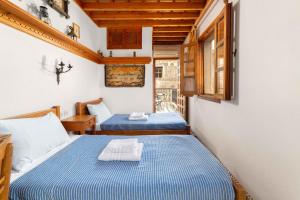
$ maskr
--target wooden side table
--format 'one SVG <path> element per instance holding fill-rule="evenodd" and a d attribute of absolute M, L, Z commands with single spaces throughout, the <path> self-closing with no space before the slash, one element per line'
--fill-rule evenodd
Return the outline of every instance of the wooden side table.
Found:
<path fill-rule="evenodd" d="M 61 121 L 64 127 L 67 131 L 70 131 L 79 132 L 81 135 L 86 133 L 85 132 L 86 130 L 91 128 L 94 135 L 96 131 L 96 116 L 92 115 L 76 115 L 69 118 L 65 119 Z"/>

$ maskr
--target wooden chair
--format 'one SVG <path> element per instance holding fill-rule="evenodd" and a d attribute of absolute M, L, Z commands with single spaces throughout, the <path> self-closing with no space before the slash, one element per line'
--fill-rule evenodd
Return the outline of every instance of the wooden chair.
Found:
<path fill-rule="evenodd" d="M 12 149 L 13 149 L 10 135 L 0 135 L 0 167 L 1 171 L 0 178 L 0 200 L 7 200 L 8 198 L 9 193 L 10 177 L 12 165 Z"/>

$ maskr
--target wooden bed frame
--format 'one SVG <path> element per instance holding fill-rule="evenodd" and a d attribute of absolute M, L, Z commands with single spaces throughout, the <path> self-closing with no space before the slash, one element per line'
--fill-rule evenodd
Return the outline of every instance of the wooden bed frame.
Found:
<path fill-rule="evenodd" d="M 17 116 L 6 118 L 7 119 L 13 119 L 30 118 L 35 118 L 44 116 L 49 113 L 52 112 L 60 119 L 60 106 L 55 106 L 49 109 L 44 110 L 31 113 L 19 115 Z"/>
<path fill-rule="evenodd" d="M 2 161 L 1 165 L 0 186 L 0 199 L 8 199 L 9 190 L 10 178 L 11 169 L 12 155 L 12 147 L 11 140 L 7 139 L 5 142 L 7 145 L 6 149 L 5 154 L 3 154 L 0 147 L 0 162 Z M 19 115 L 14 117 L 6 118 L 9 119 L 32 118 L 41 117 L 51 112 L 53 112 L 59 119 L 60 117 L 60 107 L 58 106 L 53 107 L 53 108 L 27 114 Z M 247 193 L 246 191 L 241 185 L 235 177 L 231 175 L 231 177 L 235 193 L 235 200 L 247 200 Z M 95 101 L 86 102 L 87 104 L 91 103 L 100 102 L 103 100 L 99 99 Z M 1 136 L 0 138 L 0 146 L 2 145 Z M 86 111 L 83 113 L 87 113 L 87 109 Z M 1 155 L 4 155 L 4 157 L 1 157 Z M 81 104 L 77 104 L 77 106 L 80 105 Z M 86 109 L 86 106 L 83 108 Z M 4 180 L 4 182 L 1 181 Z M 4 183 L 3 185 L 1 184 Z"/>
<path fill-rule="evenodd" d="M 10 176 L 12 165 L 12 154 L 13 148 L 12 144 L 11 137 L 10 135 L 0 135 L 0 166 L 1 170 L 0 179 L 0 198 L 1 200 L 8 199 L 9 194 Z"/>
<path fill-rule="evenodd" d="M 9 193 L 10 177 L 12 166 L 12 160 L 13 146 L 12 142 L 11 137 L 10 135 L 1 135 L 0 133 L 0 168 L 1 172 L 0 177 L 0 199 L 3 200 L 8 199 Z M 28 118 L 32 118 L 41 117 L 51 112 L 53 112 L 59 119 L 60 117 L 60 107 L 58 106 L 53 107 L 53 108 L 36 112 L 20 115 L 12 117 L 6 118 L 4 119 L 13 119 Z"/>
<path fill-rule="evenodd" d="M 180 130 L 100 130 L 96 131 L 96 134 L 109 135 L 152 135 L 171 134 L 191 134 L 191 129 L 189 125 L 188 126 L 187 124 L 186 129 Z M 98 99 L 85 102 L 78 102 L 76 105 L 76 114 L 79 115 L 89 115 L 89 110 L 88 112 L 87 105 L 90 104 L 98 104 L 102 102 L 104 100 L 101 98 Z"/>

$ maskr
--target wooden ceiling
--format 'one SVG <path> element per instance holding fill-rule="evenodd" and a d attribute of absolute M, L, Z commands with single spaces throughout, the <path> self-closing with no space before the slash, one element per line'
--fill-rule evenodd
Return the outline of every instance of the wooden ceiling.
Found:
<path fill-rule="evenodd" d="M 187 35 L 191 31 L 192 27 L 206 5 L 206 0 L 75 0 L 99 27 L 113 27 L 128 26 L 126 27 L 135 26 L 149 26 L 153 27 L 153 45 L 171 45 L 182 44 Z"/>

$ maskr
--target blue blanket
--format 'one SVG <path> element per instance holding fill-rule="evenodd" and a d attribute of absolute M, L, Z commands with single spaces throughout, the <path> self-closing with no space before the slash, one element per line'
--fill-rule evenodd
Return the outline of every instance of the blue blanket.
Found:
<path fill-rule="evenodd" d="M 147 121 L 132 121 L 128 120 L 129 115 L 127 114 L 117 114 L 113 116 L 101 124 L 100 125 L 101 130 L 181 130 L 186 129 L 186 125 L 187 125 L 186 121 L 177 113 L 151 113 L 153 114 L 149 114 L 149 117 Z"/>
<path fill-rule="evenodd" d="M 234 193 L 230 177 L 227 172 L 213 155 L 193 136 L 138 136 L 139 142 L 144 142 L 144 148 L 141 162 L 122 162 L 116 161 L 112 162 L 98 161 L 97 157 L 111 139 L 122 138 L 129 138 L 118 136 L 83 136 L 11 184 L 10 195 L 10 200 L 234 200 Z"/>

